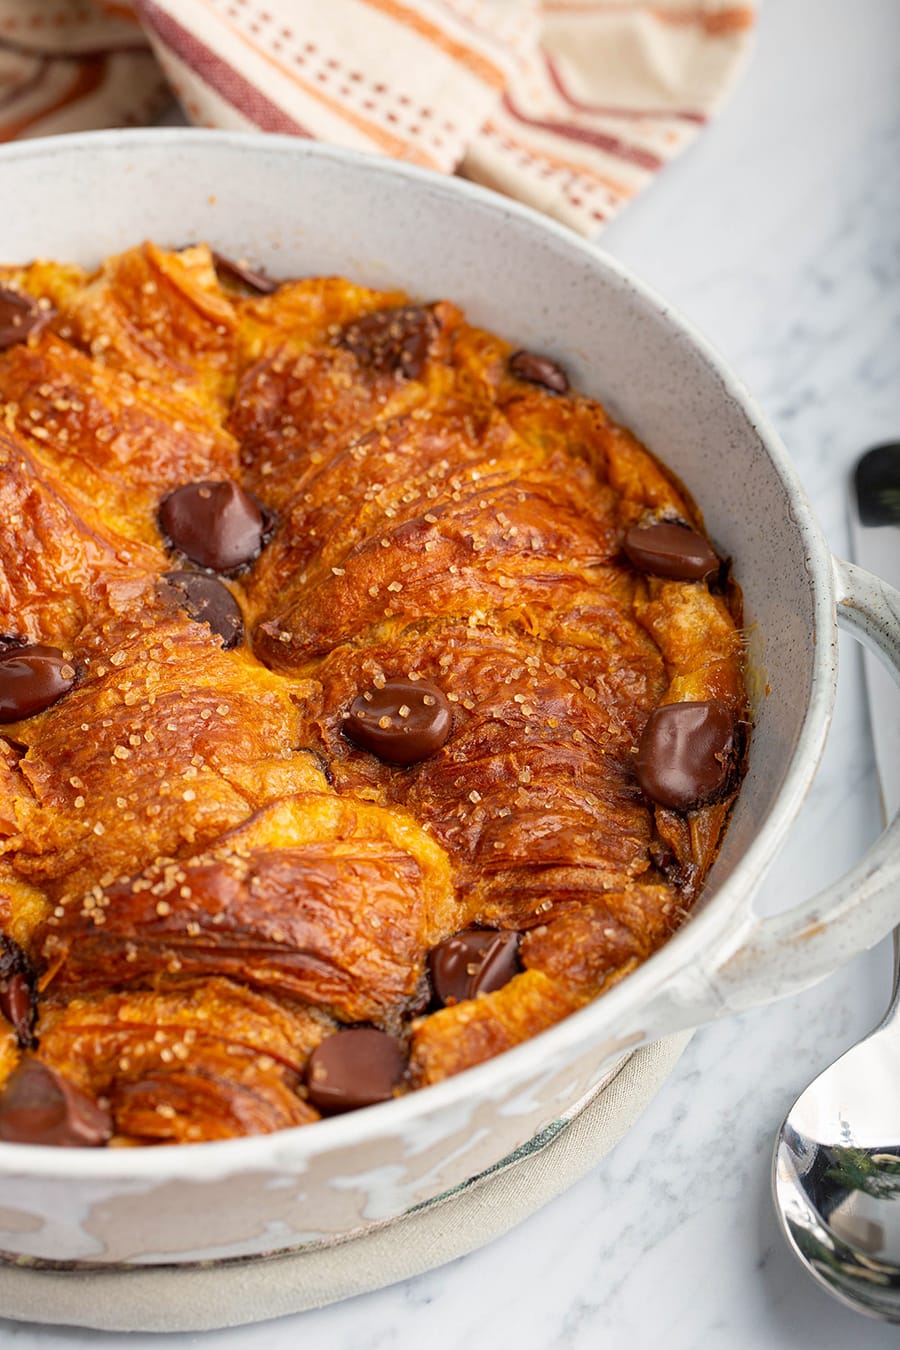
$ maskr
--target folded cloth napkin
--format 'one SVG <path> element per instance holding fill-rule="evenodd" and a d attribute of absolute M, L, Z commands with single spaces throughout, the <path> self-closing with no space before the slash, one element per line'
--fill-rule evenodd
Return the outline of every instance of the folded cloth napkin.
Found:
<path fill-rule="evenodd" d="M 0 0 L 0 139 L 156 121 L 174 90 L 187 118 L 200 125 L 284 132 L 392 156 L 478 181 L 546 212 L 584 234 L 593 235 L 689 142 L 721 104 L 748 52 L 756 5 L 716 0 L 439 0 L 71 0 Z"/>

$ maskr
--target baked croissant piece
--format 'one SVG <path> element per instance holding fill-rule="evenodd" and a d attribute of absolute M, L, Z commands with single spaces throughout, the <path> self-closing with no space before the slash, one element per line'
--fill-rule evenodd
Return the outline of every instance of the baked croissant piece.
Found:
<path fill-rule="evenodd" d="M 271 1131 L 387 1099 L 459 1072 L 536 1034 L 599 995 L 649 956 L 685 917 L 715 856 L 742 773 L 747 740 L 739 596 L 683 488 L 596 402 L 571 391 L 559 365 L 469 325 L 451 302 L 421 306 L 332 277 L 275 283 L 200 246 L 169 253 L 147 243 L 88 272 L 45 262 L 0 271 L 0 1140 L 76 1146 L 192 1141 Z"/>

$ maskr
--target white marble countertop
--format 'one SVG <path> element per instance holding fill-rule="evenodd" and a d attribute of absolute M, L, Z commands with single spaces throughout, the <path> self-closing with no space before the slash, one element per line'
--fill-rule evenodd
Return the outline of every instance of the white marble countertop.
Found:
<path fill-rule="evenodd" d="M 129 1350 L 292 1348 L 301 1343 L 336 1350 L 459 1350 L 514 1345 L 520 1350 L 560 1347 L 689 1350 L 887 1350 L 900 1342 L 899 1329 L 868 1321 L 837 1305 L 801 1272 L 776 1229 L 768 1186 L 773 1135 L 798 1090 L 877 1021 L 890 988 L 888 954 L 881 948 L 801 996 L 698 1032 L 666 1085 L 618 1148 L 579 1184 L 501 1240 L 449 1267 L 338 1306 L 249 1328 L 198 1336 L 128 1336 Z M 756 52 L 741 84 L 720 118 L 604 236 L 604 244 L 696 322 L 749 385 L 784 437 L 834 551 L 848 550 L 845 498 L 848 468 L 862 447 L 900 435 L 900 2 L 891 0 L 763 0 Z M 853 862 L 877 831 L 878 801 L 858 649 L 846 641 L 834 727 L 816 786 L 759 898 L 767 912 L 806 897 Z M 0 1343 L 22 1350 L 121 1345 L 126 1338 L 20 1325 L 0 1320 Z"/>

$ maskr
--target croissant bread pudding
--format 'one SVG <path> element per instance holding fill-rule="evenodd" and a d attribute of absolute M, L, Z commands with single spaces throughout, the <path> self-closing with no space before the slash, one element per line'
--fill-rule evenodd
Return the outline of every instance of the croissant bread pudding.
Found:
<path fill-rule="evenodd" d="M 471 326 L 449 301 L 421 306 L 332 277 L 277 282 L 198 245 L 170 253 L 148 243 L 87 272 L 53 261 L 0 270 L 0 1141 L 72 1146 L 200 1141 L 273 1131 L 385 1100 L 454 1075 L 543 1031 L 614 985 L 662 944 L 687 914 L 716 853 L 742 773 L 748 736 L 738 592 L 683 489 L 597 402 L 573 392 L 559 364 Z"/>

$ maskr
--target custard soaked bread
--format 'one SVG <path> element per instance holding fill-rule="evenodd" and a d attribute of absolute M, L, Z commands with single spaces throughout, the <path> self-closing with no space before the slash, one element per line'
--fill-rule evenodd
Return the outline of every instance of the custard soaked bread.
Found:
<path fill-rule="evenodd" d="M 75 1146 L 192 1141 L 271 1131 L 377 1102 L 454 1074 L 534 1035 L 598 996 L 649 956 L 685 917 L 715 856 L 743 767 L 747 725 L 737 593 L 682 488 L 599 404 L 572 391 L 559 365 L 470 326 L 451 302 L 420 306 L 331 277 L 275 283 L 200 246 L 169 254 L 150 244 L 106 261 L 96 273 L 44 262 L 0 272 L 0 1139 Z"/>

